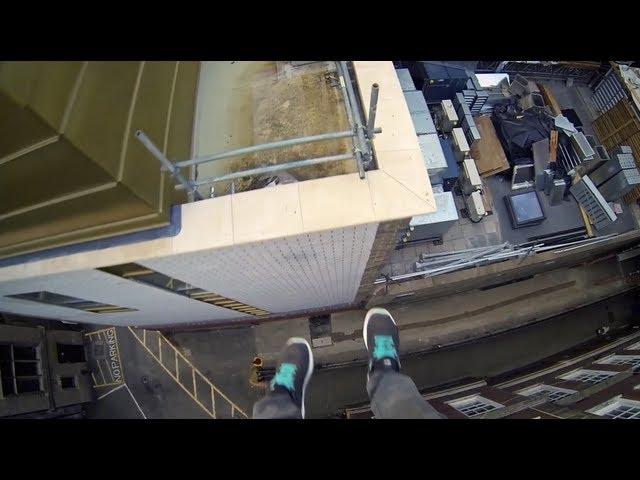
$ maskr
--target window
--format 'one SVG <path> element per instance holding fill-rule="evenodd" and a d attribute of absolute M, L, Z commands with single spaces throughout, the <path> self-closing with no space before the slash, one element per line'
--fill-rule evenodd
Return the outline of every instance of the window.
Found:
<path fill-rule="evenodd" d="M 41 370 L 39 348 L 36 346 L 14 345 L 10 344 L 2 344 L 0 347 L 0 378 L 2 389 L 2 395 L 7 396 L 18 395 L 31 392 L 38 392 L 42 390 L 42 374 Z"/>
<path fill-rule="evenodd" d="M 612 355 L 594 362 L 599 364 L 620 365 L 627 365 L 632 367 L 634 373 L 640 371 L 640 355 Z"/>
<path fill-rule="evenodd" d="M 171 291 L 177 294 L 196 300 L 211 304 L 218 307 L 225 308 L 244 313 L 256 316 L 267 315 L 269 312 L 217 294 L 212 292 L 208 292 L 180 280 L 172 278 L 159 272 L 157 272 L 146 267 L 135 263 L 128 263 L 98 269 L 104 272 L 112 274 L 130 280 Z"/>
<path fill-rule="evenodd" d="M 596 384 L 601 382 L 617 374 L 617 372 L 605 371 L 597 370 L 579 369 L 557 377 L 564 380 L 578 381 L 592 384 Z"/>
<path fill-rule="evenodd" d="M 472 417 L 503 407 L 503 405 L 485 398 L 479 395 L 472 395 L 472 396 L 448 402 L 447 403 L 468 417 Z"/>
<path fill-rule="evenodd" d="M 57 350 L 57 355 L 58 363 L 80 363 L 86 361 L 84 346 L 80 345 L 64 344 L 58 343 L 56 344 Z"/>
<path fill-rule="evenodd" d="M 640 402 L 635 400 L 626 399 L 619 397 L 613 399 L 588 411 L 590 413 L 601 416 L 616 419 L 640 419 Z"/>
<path fill-rule="evenodd" d="M 554 402 L 562 398 L 569 396 L 577 392 L 574 390 L 561 388 L 553 386 L 543 384 L 539 384 L 524 389 L 517 392 L 520 395 L 527 396 L 531 396 L 541 394 L 548 394 L 550 402 Z"/>
<path fill-rule="evenodd" d="M 11 295 L 7 295 L 7 297 L 37 302 L 57 306 L 77 309 L 92 313 L 102 314 L 111 313 L 117 313 L 135 311 L 135 309 L 123 307 L 87 300 L 77 298 L 50 292 L 44 291 L 26 293 Z"/>
<path fill-rule="evenodd" d="M 76 381 L 75 377 L 67 377 L 64 376 L 60 377 L 60 384 L 62 389 L 76 388 Z"/>
<path fill-rule="evenodd" d="M 640 341 L 639 341 L 625 348 L 628 350 L 640 350 Z"/>

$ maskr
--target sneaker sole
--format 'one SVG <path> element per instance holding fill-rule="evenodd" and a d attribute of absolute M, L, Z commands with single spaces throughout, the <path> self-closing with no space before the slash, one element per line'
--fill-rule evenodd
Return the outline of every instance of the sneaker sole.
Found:
<path fill-rule="evenodd" d="M 308 351 L 309 357 L 309 361 L 306 375 L 303 382 L 303 386 L 301 411 L 301 415 L 304 420 L 305 416 L 305 399 L 306 389 L 312 375 L 314 368 L 313 354 L 311 347 L 309 343 L 306 339 L 298 337 L 292 337 L 286 342 L 286 346 L 297 343 L 305 345 Z"/>
<path fill-rule="evenodd" d="M 367 341 L 367 330 L 369 322 L 371 316 L 375 314 L 388 315 L 391 319 L 394 324 L 397 327 L 395 320 L 388 310 L 380 307 L 374 307 L 369 310 L 366 315 L 364 320 L 363 331 L 363 337 L 365 346 L 369 352 Z"/>

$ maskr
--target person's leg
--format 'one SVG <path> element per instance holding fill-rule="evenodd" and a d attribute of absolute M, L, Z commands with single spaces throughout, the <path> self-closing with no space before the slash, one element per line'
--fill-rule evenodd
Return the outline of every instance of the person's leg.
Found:
<path fill-rule="evenodd" d="M 399 341 L 398 328 L 392 316 L 385 308 L 373 308 L 368 311 L 364 321 L 363 334 L 365 345 L 369 353 L 369 360 L 367 388 L 371 403 L 371 408 L 375 418 L 428 418 L 433 419 L 445 417 L 439 413 L 421 396 L 412 380 L 407 376 L 400 373 L 400 360 L 398 355 Z"/>
<path fill-rule="evenodd" d="M 253 419 L 299 419 L 305 417 L 305 392 L 313 371 L 313 354 L 309 344 L 304 338 L 289 338 L 281 354 L 274 377 L 269 384 L 266 397 L 255 403 L 253 413 Z"/>

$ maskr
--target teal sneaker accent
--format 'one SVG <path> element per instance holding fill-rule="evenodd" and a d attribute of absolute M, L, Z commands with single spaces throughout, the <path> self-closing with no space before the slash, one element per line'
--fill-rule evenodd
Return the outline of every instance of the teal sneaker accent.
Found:
<path fill-rule="evenodd" d="M 271 382 L 271 387 L 272 389 L 275 385 L 279 385 L 284 387 L 291 392 L 295 391 L 294 390 L 294 379 L 297 368 L 296 364 L 286 363 L 282 363 L 279 368 Z"/>
<path fill-rule="evenodd" d="M 394 342 L 392 336 L 386 335 L 375 335 L 374 338 L 374 344 L 373 356 L 374 360 L 380 360 L 384 358 L 392 358 L 397 359 L 397 353 Z"/>

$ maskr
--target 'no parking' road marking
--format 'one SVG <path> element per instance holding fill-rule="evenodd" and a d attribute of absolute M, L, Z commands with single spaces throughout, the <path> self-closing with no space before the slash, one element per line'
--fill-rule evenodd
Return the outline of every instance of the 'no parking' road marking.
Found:
<path fill-rule="evenodd" d="M 92 347 L 101 344 L 105 346 L 106 354 L 104 357 L 95 358 L 92 354 L 93 360 L 90 365 L 97 368 L 97 371 L 92 371 L 92 376 L 94 383 L 94 388 L 122 385 L 125 381 L 120 357 L 116 330 L 114 326 L 107 328 L 87 333 L 85 335 L 88 339 Z"/>

